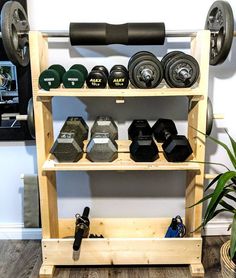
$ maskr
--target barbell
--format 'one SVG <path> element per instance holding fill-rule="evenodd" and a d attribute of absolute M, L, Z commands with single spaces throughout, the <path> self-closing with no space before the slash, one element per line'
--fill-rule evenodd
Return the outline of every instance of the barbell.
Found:
<path fill-rule="evenodd" d="M 27 110 L 27 114 L 23 115 L 22 114 L 18 114 L 13 116 L 12 114 L 8 115 L 8 114 L 3 117 L 10 118 L 15 118 L 15 120 L 20 121 L 27 121 L 27 125 L 32 138 L 35 138 L 35 128 L 34 113 L 33 100 L 31 97 L 28 102 Z M 216 119 L 220 119 L 224 118 L 223 115 L 213 113 L 213 108 L 212 103 L 209 97 L 208 98 L 207 102 L 206 121 L 206 135 L 210 135 L 212 130 L 213 124 L 213 120 Z"/>
<path fill-rule="evenodd" d="M 27 110 L 27 114 L 11 114 L 13 113 L 7 114 L 2 114 L 2 119 L 9 120 L 9 119 L 13 119 L 16 121 L 27 121 L 27 125 L 31 136 L 33 138 L 35 138 L 35 130 L 34 115 L 33 100 L 31 97 L 28 102 Z"/>
<path fill-rule="evenodd" d="M 142 45 L 149 45 L 164 44 L 166 37 L 195 37 L 198 31 L 194 30 L 182 31 L 165 31 L 165 23 L 130 23 L 118 25 L 114 25 L 105 23 L 70 23 L 69 31 L 41 31 L 44 37 L 70 38 L 71 45 L 102 45 L 111 44 Z M 0 34 L 8 59 L 17 66 L 21 66 L 26 67 L 29 63 L 29 42 L 28 35 L 30 28 L 26 12 L 20 3 L 15 1 L 8 1 L 3 6 L 1 13 L 1 30 Z M 210 30 L 211 35 L 210 44 L 210 65 L 217 65 L 223 63 L 229 54 L 231 47 L 233 38 L 236 34 L 234 31 L 234 18 L 232 9 L 229 3 L 225 1 L 216 1 L 211 6 L 207 15 L 205 29 Z"/>

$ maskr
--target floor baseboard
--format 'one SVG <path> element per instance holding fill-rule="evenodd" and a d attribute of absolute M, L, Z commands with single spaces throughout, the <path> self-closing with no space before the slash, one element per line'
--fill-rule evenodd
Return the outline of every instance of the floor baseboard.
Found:
<path fill-rule="evenodd" d="M 34 240 L 39 239 L 41 239 L 41 228 L 24 228 L 24 227 L 23 223 L 9 223 L 5 224 L 0 224 L 0 238 L 1 240 L 20 239 L 25 240 L 30 239 Z"/>

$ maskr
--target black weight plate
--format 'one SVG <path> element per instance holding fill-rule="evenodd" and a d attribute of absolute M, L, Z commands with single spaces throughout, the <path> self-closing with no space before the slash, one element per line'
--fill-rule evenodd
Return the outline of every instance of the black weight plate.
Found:
<path fill-rule="evenodd" d="M 199 78 L 200 70 L 198 63 L 195 58 L 189 55 L 185 54 L 184 56 L 181 54 L 177 55 L 173 58 L 166 64 L 165 71 L 165 79 L 167 84 L 171 87 L 180 88 L 184 88 L 191 87 L 197 80 Z M 179 78 L 179 72 L 182 67 L 187 70 L 187 71 L 190 76 L 190 78 L 186 81 Z"/>
<path fill-rule="evenodd" d="M 225 1 L 217 1 L 212 4 L 209 10 L 206 21 L 205 28 L 206 29 L 211 31 L 211 35 L 210 58 L 210 65 L 217 65 L 223 63 L 227 57 L 230 51 L 232 43 L 234 32 L 234 18 L 232 9 L 229 3 Z"/>
<path fill-rule="evenodd" d="M 129 59 L 128 66 L 128 71 L 131 65 L 135 59 L 145 55 L 145 56 L 149 56 L 156 57 L 154 54 L 148 51 L 140 51 L 136 53 Z"/>
<path fill-rule="evenodd" d="M 212 130 L 213 124 L 213 108 L 212 103 L 209 97 L 208 96 L 207 103 L 207 107 L 206 122 L 206 135 L 210 135 Z"/>
<path fill-rule="evenodd" d="M 27 119 L 27 123 L 29 131 L 33 139 L 34 138 L 35 140 L 35 130 L 34 113 L 33 100 L 31 97 L 28 102 L 27 111 L 27 115 L 28 115 Z"/>
<path fill-rule="evenodd" d="M 30 28 L 26 13 L 24 9 L 21 4 L 15 1 L 9 1 L 4 4 L 1 13 L 1 24 L 2 40 L 4 47 L 6 53 L 8 58 L 11 62 L 17 66 L 21 66 L 26 67 L 29 63 L 29 49 L 28 32 Z"/>
<path fill-rule="evenodd" d="M 129 72 L 130 80 L 133 86 L 140 88 L 154 88 L 158 86 L 162 80 L 163 78 L 163 70 L 161 62 L 154 56 L 147 55 L 149 56 L 141 56 L 135 59 L 131 65 L 130 66 Z M 152 72 L 152 80 L 148 83 L 145 82 L 142 78 L 141 72 L 144 70 L 148 70 L 147 69 Z"/>
<path fill-rule="evenodd" d="M 165 67 L 168 61 L 173 57 L 178 54 L 182 54 L 184 55 L 186 54 L 180 51 L 172 51 L 168 53 L 162 58 L 161 62 L 164 70 L 165 68 Z"/>

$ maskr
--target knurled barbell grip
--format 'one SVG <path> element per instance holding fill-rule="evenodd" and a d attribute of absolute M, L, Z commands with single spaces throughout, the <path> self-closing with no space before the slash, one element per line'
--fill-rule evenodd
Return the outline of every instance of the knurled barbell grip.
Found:
<path fill-rule="evenodd" d="M 164 23 L 129 23 L 117 25 L 114 25 L 106 23 L 70 23 L 69 34 L 71 45 L 104 45 L 113 44 L 136 45 L 163 45 L 165 40 L 165 27 Z"/>

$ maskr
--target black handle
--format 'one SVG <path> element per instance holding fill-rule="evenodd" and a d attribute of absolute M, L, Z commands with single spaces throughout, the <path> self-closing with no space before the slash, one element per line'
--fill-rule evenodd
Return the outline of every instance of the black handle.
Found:
<path fill-rule="evenodd" d="M 78 230 L 75 234 L 75 239 L 73 245 L 73 249 L 74 251 L 78 251 L 80 249 L 81 243 L 83 237 L 84 231 L 83 229 L 78 229 Z"/>
<path fill-rule="evenodd" d="M 85 207 L 83 213 L 81 217 L 77 218 L 76 222 L 75 235 L 75 239 L 73 245 L 73 249 L 74 251 L 78 251 L 80 249 L 82 238 L 88 236 L 90 222 L 88 218 L 89 212 L 90 212 L 90 208 L 89 207 Z"/>
<path fill-rule="evenodd" d="M 117 25 L 114 25 L 106 23 L 70 23 L 70 39 L 71 45 L 103 45 L 114 44 L 137 45 L 163 45 L 165 40 L 165 27 L 164 23 L 129 23 Z"/>

